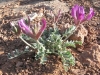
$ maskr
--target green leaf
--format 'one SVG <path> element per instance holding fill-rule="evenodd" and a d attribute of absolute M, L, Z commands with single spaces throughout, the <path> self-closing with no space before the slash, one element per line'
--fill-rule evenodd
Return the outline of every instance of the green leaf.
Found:
<path fill-rule="evenodd" d="M 69 41 L 67 40 L 64 44 L 64 46 L 68 47 L 72 47 L 76 48 L 76 44 L 81 45 L 82 45 L 82 42 L 80 41 L 71 41 L 73 40 Z"/>
<path fill-rule="evenodd" d="M 63 37 L 69 38 L 69 36 L 71 36 L 75 31 L 76 27 L 74 25 L 70 27 L 71 28 L 66 29 L 65 34 L 64 32 Z"/>
<path fill-rule="evenodd" d="M 80 41 L 74 41 L 75 44 L 82 45 L 82 42 Z"/>
<path fill-rule="evenodd" d="M 67 71 L 69 67 L 75 65 L 75 59 L 71 53 L 70 51 L 64 50 L 65 51 L 61 51 L 59 54 L 61 58 L 63 65 L 65 70 Z"/>
<path fill-rule="evenodd" d="M 68 41 L 68 40 L 63 44 L 67 47 L 74 47 L 75 49 L 76 45 L 75 47 L 75 42 L 73 41 Z"/>
<path fill-rule="evenodd" d="M 40 60 L 40 64 L 45 64 L 45 63 L 47 60 L 46 56 L 44 55 L 46 54 L 42 55 L 41 59 Z"/>

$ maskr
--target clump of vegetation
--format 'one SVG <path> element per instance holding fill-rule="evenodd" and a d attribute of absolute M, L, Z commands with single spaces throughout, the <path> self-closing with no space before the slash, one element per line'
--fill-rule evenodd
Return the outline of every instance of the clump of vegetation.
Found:
<path fill-rule="evenodd" d="M 75 24 L 76 25 L 72 25 L 63 32 L 61 34 L 59 28 L 57 27 L 57 23 L 59 18 L 61 14 L 61 11 L 59 11 L 58 15 L 54 16 L 54 22 L 52 23 L 53 27 L 48 29 L 46 28 L 47 24 L 46 19 L 42 18 L 41 21 L 40 20 L 37 24 L 33 24 L 32 26 L 32 21 L 30 17 L 29 16 L 25 19 L 19 19 L 21 20 L 11 22 L 11 25 L 13 30 L 19 37 L 23 42 L 27 44 L 27 45 L 24 51 L 18 52 L 20 51 L 16 49 L 16 50 L 11 53 L 8 53 L 9 60 L 10 59 L 12 59 L 19 56 L 20 55 L 31 51 L 29 49 L 30 46 L 33 50 L 37 50 L 37 53 L 35 55 L 35 59 L 37 60 L 39 59 L 41 64 L 45 64 L 47 60 L 47 56 L 51 54 L 55 54 L 59 56 L 60 57 L 63 64 L 65 70 L 67 71 L 69 67 L 75 65 L 75 59 L 70 50 L 69 47 L 71 47 L 75 48 L 76 46 L 76 44 L 81 45 L 82 45 L 81 41 L 73 40 L 68 40 L 68 39 L 77 29 L 81 23 L 87 20 L 89 20 L 93 17 L 94 13 L 93 9 L 91 7 L 90 10 L 89 14 L 85 17 L 85 15 L 84 8 L 78 5 L 77 5 L 73 6 L 73 7 L 71 11 L 72 17 L 74 18 Z M 22 35 L 21 33 L 22 31 Z"/>

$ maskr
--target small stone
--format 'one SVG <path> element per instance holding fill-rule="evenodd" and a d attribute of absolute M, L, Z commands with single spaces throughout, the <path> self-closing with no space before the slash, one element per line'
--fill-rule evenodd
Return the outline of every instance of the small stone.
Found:
<path fill-rule="evenodd" d="M 21 67 L 23 64 L 23 62 L 17 62 L 16 67 Z"/>
<path fill-rule="evenodd" d="M 75 75 L 83 75 L 87 72 L 85 70 L 77 69 L 71 69 L 71 72 Z"/>
<path fill-rule="evenodd" d="M 8 73 L 3 73 L 3 75 L 8 75 Z M 1 75 L 1 74 L 0 73 L 0 75 Z"/>
<path fill-rule="evenodd" d="M 5 53 L 4 52 L 4 51 L 0 51 L 0 55 Z"/>
<path fill-rule="evenodd" d="M 23 69 L 22 72 L 25 72 Z"/>
<path fill-rule="evenodd" d="M 0 71 L 0 75 L 2 75 L 3 74 L 1 70 Z"/>
<path fill-rule="evenodd" d="M 9 37 L 6 37 L 2 38 L 6 41 L 8 38 Z"/>
<path fill-rule="evenodd" d="M 76 61 L 76 65 L 80 67 L 81 66 L 83 65 L 78 61 Z"/>
<path fill-rule="evenodd" d="M 100 0 L 92 0 L 94 6 L 100 8 Z"/>
<path fill-rule="evenodd" d="M 79 74 L 77 73 L 81 71 L 78 69 L 71 69 L 71 72 L 75 74 L 76 75 L 77 75 Z"/>
<path fill-rule="evenodd" d="M 23 75 L 20 73 L 18 73 L 18 75 Z"/>
<path fill-rule="evenodd" d="M 84 26 L 82 25 L 80 25 L 80 26 L 74 34 L 68 39 L 73 40 L 81 41 L 83 44 L 84 40 L 84 37 L 87 36 L 88 32 Z"/>
<path fill-rule="evenodd" d="M 26 69 L 25 72 L 28 73 L 28 69 Z"/>

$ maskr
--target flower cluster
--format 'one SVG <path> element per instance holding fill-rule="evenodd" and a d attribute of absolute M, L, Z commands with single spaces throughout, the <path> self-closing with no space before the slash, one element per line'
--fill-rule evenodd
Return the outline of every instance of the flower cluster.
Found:
<path fill-rule="evenodd" d="M 35 59 L 40 59 L 40 63 L 43 64 L 47 61 L 47 56 L 50 54 L 55 54 L 59 56 L 60 56 L 62 62 L 65 70 L 67 71 L 70 65 L 71 66 L 75 65 L 75 59 L 73 55 L 72 56 L 70 49 L 68 48 L 72 47 L 75 48 L 76 46 L 76 44 L 81 45 L 82 45 L 82 42 L 80 41 L 75 40 L 71 40 L 69 41 L 68 39 L 75 31 L 79 25 L 80 24 L 85 21 L 88 20 L 89 20 L 93 17 L 94 13 L 93 8 L 90 8 L 90 11 L 87 16 L 85 16 L 85 12 L 83 7 L 78 5 L 76 5 L 72 7 L 71 14 L 74 19 L 75 23 L 75 25 L 72 25 L 67 28 L 63 33 L 60 33 L 60 31 L 58 27 L 57 28 L 57 23 L 59 20 L 60 15 L 61 17 L 61 9 L 56 16 L 55 14 L 53 18 L 54 20 L 52 24 L 54 27 L 46 29 L 46 20 L 44 18 L 41 20 L 41 24 L 39 21 L 37 24 L 31 25 L 31 21 L 33 21 L 29 18 L 25 20 L 26 19 L 21 19 L 19 20 L 15 23 L 11 22 L 11 26 L 15 29 L 14 31 L 18 34 L 20 34 L 22 32 L 24 33 L 20 35 L 20 39 L 29 46 L 27 47 L 26 48 L 23 52 L 20 52 L 17 50 L 13 52 L 13 56 L 12 57 L 10 53 L 9 56 L 9 58 L 13 58 L 30 51 L 29 49 L 28 51 L 29 47 L 30 47 L 37 50 L 37 52 L 35 56 Z M 30 37 L 27 37 L 28 36 Z"/>
<path fill-rule="evenodd" d="M 93 8 L 90 8 L 90 11 L 87 16 L 85 16 L 85 12 L 83 7 L 78 5 L 76 5 L 72 7 L 71 14 L 74 19 L 75 23 L 75 25 L 78 25 L 87 20 L 89 20 L 93 17 L 94 13 Z"/>
<path fill-rule="evenodd" d="M 36 40 L 40 39 L 39 38 L 42 34 L 46 27 L 46 20 L 43 18 L 41 21 L 41 26 L 40 23 L 37 25 L 33 25 L 33 26 L 29 24 L 31 23 L 26 23 L 26 20 L 25 19 L 21 19 L 18 21 L 18 25 L 15 26 L 15 28 L 18 30 L 15 32 L 19 32 L 18 31 L 21 32 L 21 31 L 28 36 Z M 14 24 L 11 22 L 11 26 L 14 27 Z M 30 21 L 30 20 L 29 19 L 29 21 Z M 21 33 L 19 33 L 19 34 L 20 34 Z"/>

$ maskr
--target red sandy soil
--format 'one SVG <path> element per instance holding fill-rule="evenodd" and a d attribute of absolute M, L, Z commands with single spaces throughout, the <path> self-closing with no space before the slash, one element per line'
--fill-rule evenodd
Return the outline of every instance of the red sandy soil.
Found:
<path fill-rule="evenodd" d="M 100 4 L 98 4 L 100 1 L 98 0 L 95 1 L 91 0 L 59 0 L 62 2 L 66 3 L 69 8 L 70 9 L 75 4 L 83 5 L 87 14 L 89 11 L 89 7 L 93 7 L 95 12 L 95 16 L 93 17 L 91 21 L 84 22 L 83 24 L 88 31 L 88 36 L 85 37 L 85 40 L 82 46 L 83 47 L 77 48 L 72 50 L 72 52 L 75 57 L 76 61 L 76 65 L 72 67 L 66 72 L 63 68 L 61 60 L 56 56 L 52 55 L 49 58 L 48 56 L 48 60 L 46 64 L 47 65 L 43 65 L 39 64 L 39 59 L 37 62 L 34 58 L 34 53 L 28 53 L 20 56 L 20 57 L 10 60 L 7 57 L 7 53 L 14 51 L 14 49 L 18 49 L 23 50 L 25 46 L 25 45 L 16 35 L 11 32 L 10 21 L 14 20 L 15 19 L 19 18 L 23 16 L 23 11 L 27 11 L 25 12 L 28 13 L 28 14 L 34 11 L 37 11 L 35 7 L 32 4 L 32 2 L 35 2 L 35 0 L 25 0 L 13 1 L 7 0 L 9 1 L 5 3 L 1 1 L 4 1 L 2 0 L 1 0 L 0 7 L 0 75 L 100 75 Z M 70 10 L 68 11 L 63 14 L 63 19 L 62 19 L 64 23 L 67 23 L 71 24 L 73 23 L 72 18 L 70 15 Z M 23 9 L 22 8 L 16 9 L 19 7 L 26 6 L 29 5 L 29 8 Z M 48 25 L 50 24 L 48 21 Z M 38 1 L 41 2 L 41 0 Z M 36 3 L 38 3 L 37 1 Z"/>

